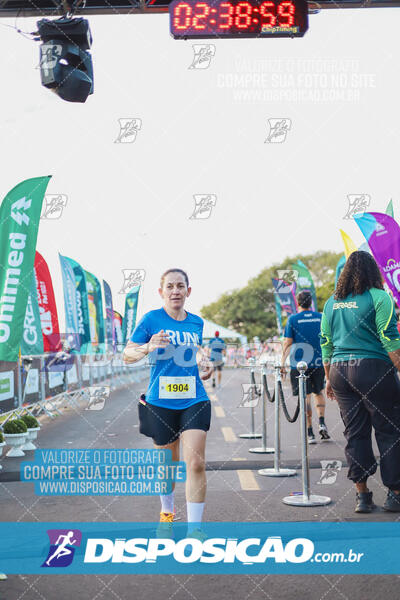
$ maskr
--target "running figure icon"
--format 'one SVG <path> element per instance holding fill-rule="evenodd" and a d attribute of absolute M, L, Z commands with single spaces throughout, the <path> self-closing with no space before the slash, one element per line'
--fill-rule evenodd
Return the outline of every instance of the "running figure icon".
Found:
<path fill-rule="evenodd" d="M 72 550 L 66 547 L 67 545 L 71 545 L 75 544 L 78 540 L 72 539 L 74 535 L 74 531 L 70 531 L 65 535 L 60 534 L 55 544 L 58 546 L 54 553 L 48 559 L 45 564 L 49 566 L 51 561 L 55 558 L 60 558 L 67 555 L 71 554 Z M 61 543 L 60 540 L 64 540 Z"/>

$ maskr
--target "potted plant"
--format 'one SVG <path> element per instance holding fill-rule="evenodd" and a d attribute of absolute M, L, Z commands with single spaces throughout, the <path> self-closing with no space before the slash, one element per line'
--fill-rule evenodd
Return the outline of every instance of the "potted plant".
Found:
<path fill-rule="evenodd" d="M 21 416 L 21 419 L 27 427 L 28 433 L 25 444 L 20 448 L 24 451 L 28 450 L 36 450 L 36 447 L 33 442 L 37 437 L 38 433 L 40 429 L 40 425 L 36 418 L 29 414 Z"/>
<path fill-rule="evenodd" d="M 25 455 L 21 448 L 24 444 L 26 440 L 27 434 L 27 427 L 25 423 L 20 419 L 12 419 L 4 424 L 3 430 L 4 434 L 4 438 L 7 445 L 11 446 L 11 448 L 6 455 L 8 457 L 20 457 Z"/>
<path fill-rule="evenodd" d="M 5 445 L 5 443 L 3 435 L 1 431 L 0 432 L 0 457 L 1 457 L 3 449 L 3 448 Z M 1 471 L 2 467 L 0 464 L 0 469 Z"/>

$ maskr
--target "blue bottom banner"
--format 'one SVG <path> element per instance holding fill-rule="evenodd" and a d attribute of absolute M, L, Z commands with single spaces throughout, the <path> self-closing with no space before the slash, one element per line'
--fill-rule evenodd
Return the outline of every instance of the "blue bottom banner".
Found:
<path fill-rule="evenodd" d="M 263 574 L 400 574 L 400 523 L 272 522 L 210 522 L 199 524 L 178 523 L 52 522 L 43 523 L 19 522 L 0 522 L 0 571 L 9 574 L 63 574 L 102 573 L 121 574 L 129 573 L 146 574 Z"/>

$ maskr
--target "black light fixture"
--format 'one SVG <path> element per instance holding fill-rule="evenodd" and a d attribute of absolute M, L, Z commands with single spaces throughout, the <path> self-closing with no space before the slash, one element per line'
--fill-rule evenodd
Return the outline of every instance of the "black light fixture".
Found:
<path fill-rule="evenodd" d="M 42 19 L 37 22 L 39 36 L 42 42 L 40 49 L 40 68 L 42 85 L 54 92 L 64 100 L 71 102 L 85 102 L 88 96 L 93 93 L 93 72 L 92 57 L 88 51 L 93 41 L 88 20 L 83 18 L 73 18 L 65 16 L 56 20 Z"/>

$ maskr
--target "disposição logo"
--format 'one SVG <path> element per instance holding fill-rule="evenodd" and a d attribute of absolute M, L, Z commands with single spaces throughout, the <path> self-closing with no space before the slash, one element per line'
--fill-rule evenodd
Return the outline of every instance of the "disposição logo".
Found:
<path fill-rule="evenodd" d="M 44 567 L 54 567 L 56 568 L 69 566 L 74 558 L 75 548 L 80 546 L 82 538 L 82 534 L 80 530 L 74 529 L 55 529 L 53 530 L 48 530 L 47 533 L 49 537 L 50 545 L 48 554 L 44 562 L 41 566 Z"/>

